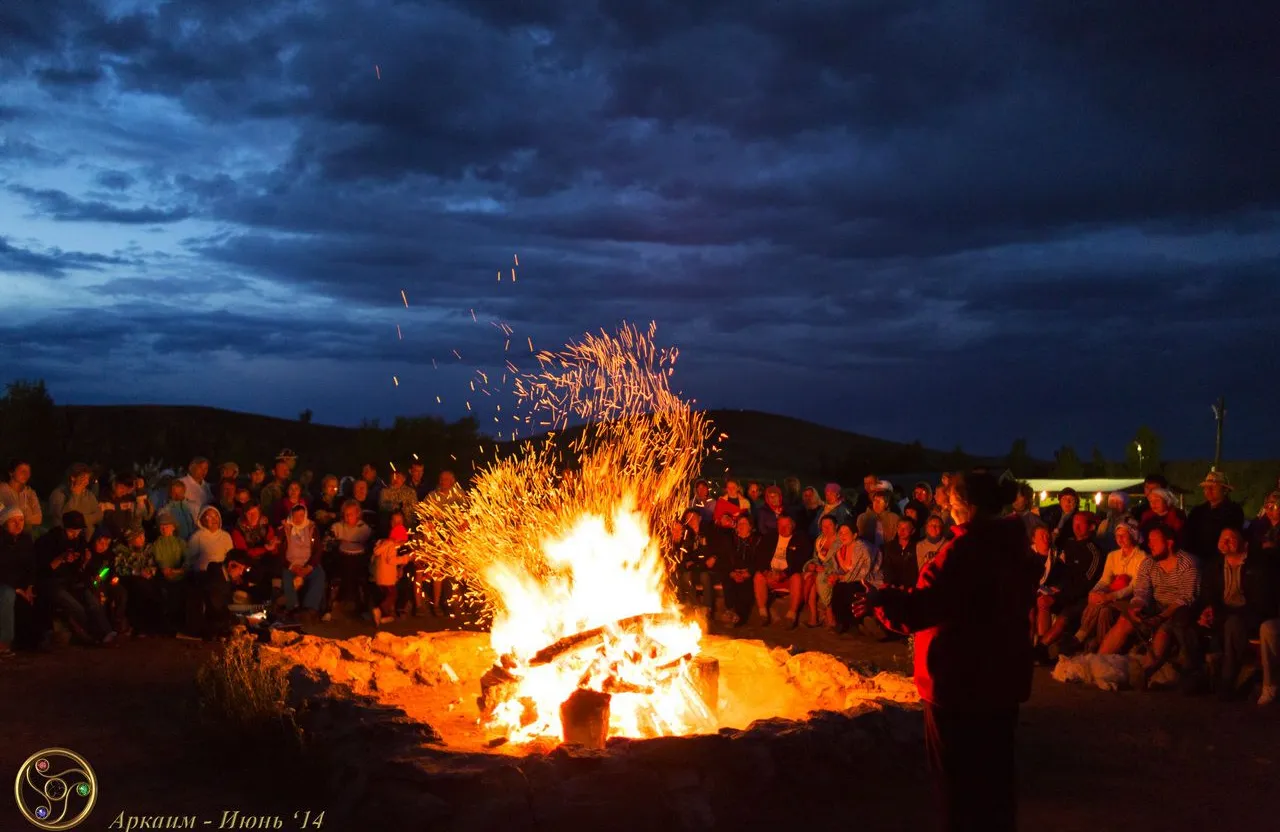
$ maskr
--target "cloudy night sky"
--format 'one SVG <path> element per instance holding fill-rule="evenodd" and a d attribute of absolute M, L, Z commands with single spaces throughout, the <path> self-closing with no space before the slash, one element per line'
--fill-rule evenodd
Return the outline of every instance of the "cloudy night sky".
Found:
<path fill-rule="evenodd" d="M 1275 368 L 1280 364 L 1280 85 L 1273 61 L 1278 27 L 1269 4 L 702 0 L 494 0 L 399 2 L 7 0 L 0 7 L 0 381 L 43 377 L 59 403 L 194 403 L 340 424 L 424 413 L 463 417 L 473 371 L 529 362 L 527 338 L 541 349 L 622 320 L 659 322 L 658 341 L 680 347 L 677 385 L 704 406 L 764 409 L 881 437 L 1001 454 L 1022 435 L 1040 457 L 1064 442 L 1117 457 L 1143 421 L 1165 437 L 1165 456 L 1211 456 L 1214 398 L 1228 396 L 1227 456 L 1277 457 Z"/>

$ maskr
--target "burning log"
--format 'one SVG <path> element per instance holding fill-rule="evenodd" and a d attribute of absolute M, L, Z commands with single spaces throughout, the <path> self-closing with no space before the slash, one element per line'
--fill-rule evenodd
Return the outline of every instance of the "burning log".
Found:
<path fill-rule="evenodd" d="M 495 665 L 482 676 L 480 680 L 481 692 L 478 698 L 477 703 L 485 719 L 489 718 L 498 705 L 513 698 L 518 688 L 520 679 L 505 668 L 499 665 Z"/>
<path fill-rule="evenodd" d="M 603 643 L 608 632 L 612 630 L 633 630 L 649 625 L 680 624 L 680 616 L 669 613 L 652 613 L 633 616 L 619 620 L 610 625 L 590 629 L 562 638 L 541 650 L 533 656 L 528 665 L 534 667 L 549 664 L 565 653 Z"/>
<path fill-rule="evenodd" d="M 706 656 L 697 656 L 689 665 L 689 675 L 694 689 L 707 707 L 711 715 L 718 719 L 718 691 L 719 663 L 717 659 Z"/>
<path fill-rule="evenodd" d="M 608 735 L 611 694 L 581 689 L 577 689 L 562 704 L 560 708 L 563 740 L 565 744 L 575 744 L 590 749 L 603 749 Z"/>

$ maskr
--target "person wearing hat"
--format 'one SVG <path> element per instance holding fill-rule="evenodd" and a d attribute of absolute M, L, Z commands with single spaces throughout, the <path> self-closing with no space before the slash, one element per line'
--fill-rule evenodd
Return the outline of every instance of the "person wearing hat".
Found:
<path fill-rule="evenodd" d="M 1137 524 L 1129 517 L 1115 526 L 1113 531 L 1117 547 L 1107 555 L 1102 574 L 1089 593 L 1087 607 L 1082 615 L 1080 624 L 1074 636 L 1075 642 L 1089 652 L 1095 652 L 1121 610 L 1127 607 L 1128 601 L 1134 590 L 1133 583 L 1149 555 L 1140 547 L 1141 537 Z M 1105 608 L 1112 608 L 1113 615 L 1106 619 L 1102 614 Z"/>
<path fill-rule="evenodd" d="M 68 470 L 67 481 L 52 492 L 48 500 L 51 523 L 56 527 L 62 522 L 62 518 L 69 512 L 77 512 L 85 523 L 84 531 L 87 538 L 103 520 L 102 510 L 96 497 L 89 489 L 93 471 L 85 463 L 76 463 Z"/>
<path fill-rule="evenodd" d="M 41 537 L 37 545 L 37 561 L 44 574 L 41 589 L 48 589 L 51 603 L 65 614 L 72 633 L 84 642 L 92 644 L 111 644 L 117 637 L 92 585 L 95 575 L 87 541 L 87 523 L 79 511 L 67 511 L 60 519 L 60 524 Z"/>
<path fill-rule="evenodd" d="M 1217 557 L 1220 537 L 1224 529 L 1244 530 L 1244 513 L 1241 505 L 1229 499 L 1228 494 L 1232 489 L 1226 473 L 1214 470 L 1209 472 L 1199 486 L 1203 491 L 1205 502 L 1193 508 L 1189 514 L 1183 532 L 1183 544 L 1185 549 L 1205 563 Z"/>
<path fill-rule="evenodd" d="M 203 573 L 211 563 L 221 562 L 233 547 L 231 536 L 221 525 L 221 514 L 216 506 L 208 505 L 200 512 L 197 522 L 199 528 L 191 537 L 188 542 L 186 565 L 189 572 Z"/>
<path fill-rule="evenodd" d="M 20 619 L 30 619 L 30 613 L 19 615 L 20 607 L 27 611 L 33 608 L 35 600 L 35 562 L 34 545 L 30 535 L 25 529 L 25 517 L 22 509 L 15 505 L 0 510 L 0 659 L 9 658 L 14 654 L 12 648 L 17 638 L 17 624 Z"/>

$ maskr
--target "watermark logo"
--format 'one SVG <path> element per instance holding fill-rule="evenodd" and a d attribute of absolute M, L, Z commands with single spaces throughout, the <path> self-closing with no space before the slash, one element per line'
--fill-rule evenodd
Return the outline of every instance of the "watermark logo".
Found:
<path fill-rule="evenodd" d="M 98 794 L 98 783 L 92 768 L 83 757 L 68 749 L 52 748 L 33 753 L 19 769 L 15 783 L 15 797 L 20 812 L 34 826 L 43 830 L 70 830 L 81 824 L 93 810 Z"/>

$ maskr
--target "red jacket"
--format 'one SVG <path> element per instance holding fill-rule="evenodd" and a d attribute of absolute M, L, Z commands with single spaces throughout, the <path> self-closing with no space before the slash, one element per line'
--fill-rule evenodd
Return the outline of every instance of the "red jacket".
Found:
<path fill-rule="evenodd" d="M 983 519 L 969 524 L 926 565 L 913 589 L 885 588 L 879 592 L 878 618 L 893 631 L 915 634 L 914 654 L 915 678 L 921 699 L 938 706 L 968 710 L 990 710 L 1018 704 L 1030 696 L 1033 656 L 1028 623 L 1044 564 L 1027 556 L 1025 527 L 1019 518 Z"/>

